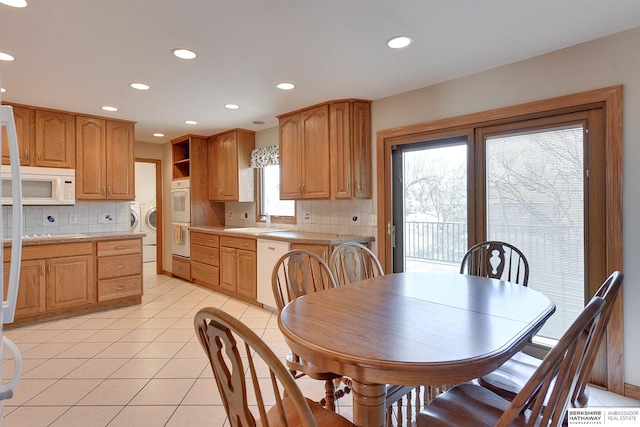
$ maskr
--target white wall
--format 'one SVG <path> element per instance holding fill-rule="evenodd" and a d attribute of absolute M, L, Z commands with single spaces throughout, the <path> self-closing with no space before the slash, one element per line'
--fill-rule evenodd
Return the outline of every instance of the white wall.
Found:
<path fill-rule="evenodd" d="M 506 66 L 399 95 L 377 100 L 372 105 L 372 125 L 375 136 L 377 131 L 497 108 L 615 85 L 623 84 L 623 175 L 624 291 L 625 382 L 640 386 L 640 336 L 637 332 L 640 328 L 640 311 L 636 308 L 640 301 L 640 264 L 637 260 L 640 252 L 640 227 L 635 226 L 640 208 L 640 168 L 636 166 L 640 161 L 640 54 L 640 27 L 622 33 Z M 375 139 L 373 165 L 375 169 Z"/>

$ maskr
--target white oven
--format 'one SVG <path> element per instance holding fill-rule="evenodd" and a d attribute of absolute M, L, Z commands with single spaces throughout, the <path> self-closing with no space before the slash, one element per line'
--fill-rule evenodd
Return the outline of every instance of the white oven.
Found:
<path fill-rule="evenodd" d="M 180 180 L 173 180 L 171 186 L 171 222 L 190 223 L 190 183 L 189 179 L 184 179 Z"/>
<path fill-rule="evenodd" d="M 190 240 L 189 223 L 172 222 L 172 227 L 173 236 L 172 241 L 172 251 L 173 255 L 177 255 L 182 257 L 189 258 L 190 256 Z"/>

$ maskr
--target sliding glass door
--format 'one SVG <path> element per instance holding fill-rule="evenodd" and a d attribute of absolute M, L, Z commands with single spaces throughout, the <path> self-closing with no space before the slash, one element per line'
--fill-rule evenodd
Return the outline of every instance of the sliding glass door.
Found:
<path fill-rule="evenodd" d="M 394 229 L 395 237 L 394 260 L 394 272 L 407 271 L 439 271 L 458 272 L 460 260 L 466 251 L 468 238 L 467 223 L 468 201 L 467 188 L 468 184 L 467 169 L 468 150 L 466 137 L 442 139 L 397 147 L 392 155 L 394 170 L 393 186 L 394 198 Z"/>
<path fill-rule="evenodd" d="M 564 126 L 494 135 L 485 138 L 486 239 L 508 242 L 516 246 L 525 254 L 530 266 L 530 287 L 545 293 L 556 303 L 557 311 L 545 324 L 538 334 L 539 338 L 558 339 L 583 309 L 585 294 L 585 254 L 584 250 L 585 234 L 585 193 L 583 139 L 585 132 L 583 122 Z"/>

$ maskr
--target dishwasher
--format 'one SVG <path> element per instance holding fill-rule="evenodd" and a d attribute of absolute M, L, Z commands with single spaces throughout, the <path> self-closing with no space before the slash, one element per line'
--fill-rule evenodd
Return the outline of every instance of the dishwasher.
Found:
<path fill-rule="evenodd" d="M 285 253 L 289 251 L 289 242 L 280 241 L 265 239 L 257 239 L 257 299 L 259 303 L 263 304 L 264 308 L 269 310 L 278 311 L 273 293 L 271 279 L 273 267 L 276 263 Z"/>

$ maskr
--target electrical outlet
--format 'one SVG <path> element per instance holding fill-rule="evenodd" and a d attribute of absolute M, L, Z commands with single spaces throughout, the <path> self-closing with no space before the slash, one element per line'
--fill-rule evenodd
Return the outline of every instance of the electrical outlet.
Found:
<path fill-rule="evenodd" d="M 361 223 L 360 218 L 359 216 L 354 214 L 351 218 L 352 224 L 357 225 L 359 225 Z"/>
<path fill-rule="evenodd" d="M 331 216 L 331 224 L 338 224 L 338 215 L 336 213 L 332 213 Z"/>
<path fill-rule="evenodd" d="M 227 217 L 228 219 L 232 219 L 233 217 L 233 211 L 229 211 L 227 215 Z"/>
<path fill-rule="evenodd" d="M 69 224 L 76 224 L 78 219 L 76 214 L 70 214 L 69 217 Z"/>
<path fill-rule="evenodd" d="M 249 216 L 248 211 L 244 211 L 242 215 L 244 219 L 248 219 Z"/>
<path fill-rule="evenodd" d="M 317 223 L 317 214 L 313 213 L 312 213 L 310 214 L 309 215 L 309 223 L 313 224 Z"/>
<path fill-rule="evenodd" d="M 310 223 L 311 219 L 311 214 L 306 212 L 303 215 L 302 222 L 307 224 Z"/>
<path fill-rule="evenodd" d="M 369 216 L 369 220 L 368 225 L 371 226 L 377 226 L 377 215 L 373 214 Z"/>

